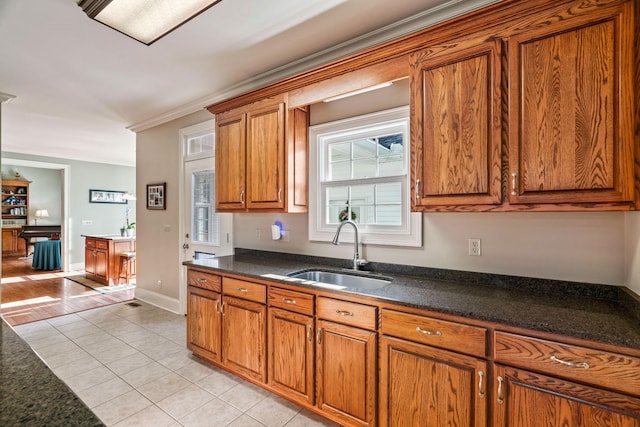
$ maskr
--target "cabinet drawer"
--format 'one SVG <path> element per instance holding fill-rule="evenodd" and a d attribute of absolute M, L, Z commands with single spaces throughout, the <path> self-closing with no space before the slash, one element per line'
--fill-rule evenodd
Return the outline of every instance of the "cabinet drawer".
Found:
<path fill-rule="evenodd" d="M 95 248 L 98 249 L 108 249 L 108 242 L 104 240 L 96 239 L 95 242 Z"/>
<path fill-rule="evenodd" d="M 247 300 L 258 302 L 263 304 L 266 303 L 266 286 L 261 284 L 254 283 L 236 279 L 225 277 L 222 282 L 222 294 L 235 296 Z"/>
<path fill-rule="evenodd" d="M 627 393 L 640 396 L 640 359 L 615 353 L 601 351 L 579 346 L 565 344 L 496 331 L 495 336 L 495 362 L 531 370 Z"/>
<path fill-rule="evenodd" d="M 188 285 L 217 292 L 221 292 L 221 280 L 220 276 L 209 273 L 198 271 L 192 270 L 188 270 L 187 275 L 187 283 Z"/>
<path fill-rule="evenodd" d="M 270 306 L 277 307 L 303 314 L 313 316 L 314 312 L 314 296 L 309 294 L 285 289 L 270 287 L 268 293 L 268 305 Z"/>
<path fill-rule="evenodd" d="M 381 333 L 409 340 L 480 357 L 486 357 L 487 330 L 483 328 L 412 314 L 390 310 L 382 310 L 381 317 Z"/>
<path fill-rule="evenodd" d="M 376 320 L 377 308 L 372 306 L 356 303 L 322 297 L 318 297 L 317 308 L 318 317 L 336 322 L 371 330 L 376 330 Z"/>
<path fill-rule="evenodd" d="M 97 239 L 90 238 L 86 238 L 85 241 L 85 246 L 88 248 L 93 249 L 95 248 L 96 240 Z"/>

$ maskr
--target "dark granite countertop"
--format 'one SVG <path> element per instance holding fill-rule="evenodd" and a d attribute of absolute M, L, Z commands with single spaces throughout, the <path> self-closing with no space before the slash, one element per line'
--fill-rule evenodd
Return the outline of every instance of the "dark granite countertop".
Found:
<path fill-rule="evenodd" d="M 331 291 L 337 294 L 353 294 L 364 295 L 385 301 L 426 310 L 557 334 L 626 347 L 640 349 L 640 299 L 626 288 L 622 287 L 489 274 L 375 263 L 370 263 L 367 268 L 391 278 L 392 282 L 386 287 L 379 289 L 360 289 L 350 288 Z M 283 276 L 293 271 L 314 268 L 347 268 L 350 261 L 271 252 L 237 249 L 236 255 L 184 262 L 186 266 L 202 267 L 216 271 L 233 273 L 311 289 L 326 289 L 300 283 L 294 283 L 268 275 Z"/>
<path fill-rule="evenodd" d="M 0 320 L 0 426 L 50 427 L 55 426 L 105 426 L 95 415 L 45 364 L 17 334 L 6 324 L 4 320 Z"/>

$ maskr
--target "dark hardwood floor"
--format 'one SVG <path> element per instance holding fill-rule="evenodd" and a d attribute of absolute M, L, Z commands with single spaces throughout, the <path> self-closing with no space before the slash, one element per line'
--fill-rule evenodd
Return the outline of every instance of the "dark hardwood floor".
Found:
<path fill-rule="evenodd" d="M 43 271 L 34 269 L 31 265 L 31 259 L 25 259 L 18 256 L 14 257 L 8 257 L 2 256 L 2 280 L 0 298 L 0 312 L 5 321 L 13 326 L 78 312 L 134 299 L 134 289 L 102 294 L 63 277 L 69 273 L 60 271 Z"/>

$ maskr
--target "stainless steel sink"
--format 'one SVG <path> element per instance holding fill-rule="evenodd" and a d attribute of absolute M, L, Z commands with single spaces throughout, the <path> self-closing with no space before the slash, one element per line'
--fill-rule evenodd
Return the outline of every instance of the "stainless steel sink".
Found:
<path fill-rule="evenodd" d="M 289 277 L 300 279 L 305 281 L 314 282 L 309 284 L 321 286 L 325 284 L 335 285 L 336 287 L 347 288 L 372 289 L 381 289 L 391 283 L 391 279 L 383 276 L 368 276 L 364 274 L 355 274 L 347 272 L 342 272 L 319 270 L 307 270 L 303 271 L 293 272 L 288 274 Z"/>

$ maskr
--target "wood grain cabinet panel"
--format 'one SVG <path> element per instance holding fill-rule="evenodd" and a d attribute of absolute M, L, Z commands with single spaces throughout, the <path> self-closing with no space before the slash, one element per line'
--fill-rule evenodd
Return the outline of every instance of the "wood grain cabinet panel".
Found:
<path fill-rule="evenodd" d="M 235 212 L 255 211 L 260 212 L 307 212 L 308 128 L 308 112 L 306 108 L 286 109 L 286 96 L 276 96 L 240 108 L 216 114 L 216 209 L 220 211 Z"/>
<path fill-rule="evenodd" d="M 188 269 L 187 274 L 187 285 L 209 290 L 220 293 L 221 291 L 221 277 L 217 275 L 209 273 L 196 270 Z"/>
<path fill-rule="evenodd" d="M 496 331 L 494 335 L 495 345 L 495 361 L 576 381 L 635 395 L 640 397 L 640 358 L 578 346 L 565 344 L 552 341 Z"/>
<path fill-rule="evenodd" d="M 266 360 L 267 354 L 266 320 L 266 306 L 254 302 L 232 297 L 223 296 L 222 317 L 222 363 L 229 369 L 249 378 L 262 382 L 266 382 L 267 368 Z"/>
<path fill-rule="evenodd" d="M 221 294 L 192 286 L 188 286 L 187 294 L 187 347 L 196 354 L 207 359 L 218 362 L 221 362 L 221 335 L 222 331 L 221 312 Z"/>
<path fill-rule="evenodd" d="M 486 357 L 486 347 L 488 333 L 487 329 L 434 318 L 391 310 L 383 309 L 381 313 L 381 333 L 432 346 L 480 357 Z"/>
<path fill-rule="evenodd" d="M 318 297 L 317 302 L 317 309 L 318 317 L 335 322 L 366 329 L 375 330 L 377 326 L 377 307 L 335 299 L 323 297 Z"/>
<path fill-rule="evenodd" d="M 310 316 L 270 307 L 269 312 L 268 334 L 269 334 L 268 382 L 271 387 L 282 392 L 290 399 L 299 403 L 313 405 L 315 400 L 315 350 L 314 319 Z"/>
<path fill-rule="evenodd" d="M 246 143 L 246 117 L 244 113 L 234 111 L 229 113 L 219 114 L 216 118 L 216 155 L 215 159 L 216 167 L 216 209 L 222 211 L 245 208 L 246 202 L 245 186 L 246 182 L 246 165 L 245 161 Z"/>
<path fill-rule="evenodd" d="M 317 358 L 316 377 L 318 393 L 317 398 L 318 407 L 343 425 L 376 426 L 376 395 L 377 384 L 376 361 L 377 338 L 374 332 L 322 320 L 317 320 Z"/>
<path fill-rule="evenodd" d="M 590 14 L 546 23 L 538 28 L 509 38 L 509 131 L 510 203 L 616 203 L 633 201 L 634 164 L 634 104 L 638 93 L 633 91 L 634 61 L 633 2 L 602 9 Z"/>
<path fill-rule="evenodd" d="M 501 200 L 501 70 L 501 45 L 499 41 L 491 41 L 472 46 L 452 43 L 449 49 L 430 49 L 414 53 L 411 57 L 412 117 L 412 150 L 413 210 L 438 205 L 485 204 L 499 204 Z"/>
<path fill-rule="evenodd" d="M 379 423 L 380 427 L 392 427 L 422 425 L 429 426 L 458 426 L 481 427 L 487 426 L 488 407 L 487 384 L 487 362 L 482 360 L 427 346 L 382 335 L 380 349 L 380 392 Z"/>
<path fill-rule="evenodd" d="M 502 366 L 496 367 L 493 387 L 494 393 L 493 426 L 498 427 L 562 426 L 571 427 L 640 427 L 640 400 L 622 394 L 595 388 L 519 369 Z"/>

